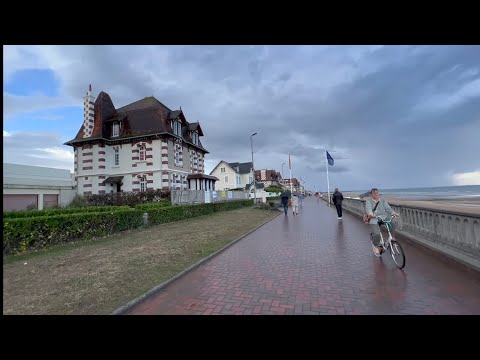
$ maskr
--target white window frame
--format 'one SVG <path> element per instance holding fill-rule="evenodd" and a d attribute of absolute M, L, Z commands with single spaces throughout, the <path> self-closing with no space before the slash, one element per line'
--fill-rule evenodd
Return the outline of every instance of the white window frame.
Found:
<path fill-rule="evenodd" d="M 181 129 L 182 131 L 181 121 L 179 120 L 174 120 L 172 126 L 174 135 L 181 136 Z"/>
<path fill-rule="evenodd" d="M 144 145 L 141 145 L 139 148 L 139 161 L 145 161 L 146 159 L 146 149 Z"/>
<path fill-rule="evenodd" d="M 118 137 L 120 134 L 120 124 L 118 122 L 114 122 L 116 123 L 113 123 L 112 128 L 112 137 Z"/>
<path fill-rule="evenodd" d="M 182 149 L 182 145 L 176 143 L 175 145 L 174 143 L 174 165 L 180 167 L 184 166 L 183 165 L 183 161 L 184 160 L 180 161 L 180 153 Z"/>
<path fill-rule="evenodd" d="M 237 185 L 241 184 L 241 176 L 240 175 L 236 175 Z"/>
<path fill-rule="evenodd" d="M 172 174 L 171 179 L 171 187 L 172 189 L 176 189 L 176 180 L 178 175 L 176 174 Z"/>
<path fill-rule="evenodd" d="M 114 166 L 119 166 L 119 149 L 118 147 L 114 147 Z"/>
<path fill-rule="evenodd" d="M 147 183 L 146 176 L 142 176 L 140 179 L 140 191 L 143 192 L 147 190 Z"/>
<path fill-rule="evenodd" d="M 221 169 L 221 173 L 225 173 L 225 167 L 222 167 Z"/>

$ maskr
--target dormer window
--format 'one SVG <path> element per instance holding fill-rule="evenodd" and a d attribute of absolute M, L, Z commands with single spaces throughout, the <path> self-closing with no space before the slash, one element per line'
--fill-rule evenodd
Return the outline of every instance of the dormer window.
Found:
<path fill-rule="evenodd" d="M 197 145 L 199 144 L 199 141 L 198 132 L 196 131 L 192 133 L 192 137 L 193 143 Z"/>
<path fill-rule="evenodd" d="M 181 122 L 178 120 L 174 120 L 172 124 L 173 132 L 175 135 L 180 136 L 181 136 Z"/>
<path fill-rule="evenodd" d="M 112 129 L 112 137 L 118 137 L 120 134 L 120 126 L 119 122 L 115 122 L 114 124 L 113 122 Z"/>

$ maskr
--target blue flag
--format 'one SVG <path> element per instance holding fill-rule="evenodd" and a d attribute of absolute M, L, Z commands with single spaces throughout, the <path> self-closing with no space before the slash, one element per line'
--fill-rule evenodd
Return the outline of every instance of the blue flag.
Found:
<path fill-rule="evenodd" d="M 332 166 L 333 166 L 334 162 L 334 160 L 328 152 L 329 151 L 326 151 L 327 155 L 328 164 Z"/>

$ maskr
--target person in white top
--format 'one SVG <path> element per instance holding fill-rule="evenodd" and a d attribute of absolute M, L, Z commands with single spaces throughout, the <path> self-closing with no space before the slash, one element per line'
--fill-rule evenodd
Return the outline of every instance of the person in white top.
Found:
<path fill-rule="evenodd" d="M 298 215 L 298 211 L 299 201 L 298 195 L 297 193 L 293 193 L 292 199 L 292 203 L 293 215 Z"/>

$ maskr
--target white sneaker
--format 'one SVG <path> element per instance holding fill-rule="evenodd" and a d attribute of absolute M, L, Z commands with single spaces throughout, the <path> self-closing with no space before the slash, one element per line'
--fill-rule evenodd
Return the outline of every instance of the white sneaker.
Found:
<path fill-rule="evenodd" d="M 339 217 L 336 219 L 341 220 L 342 220 L 342 217 Z"/>

